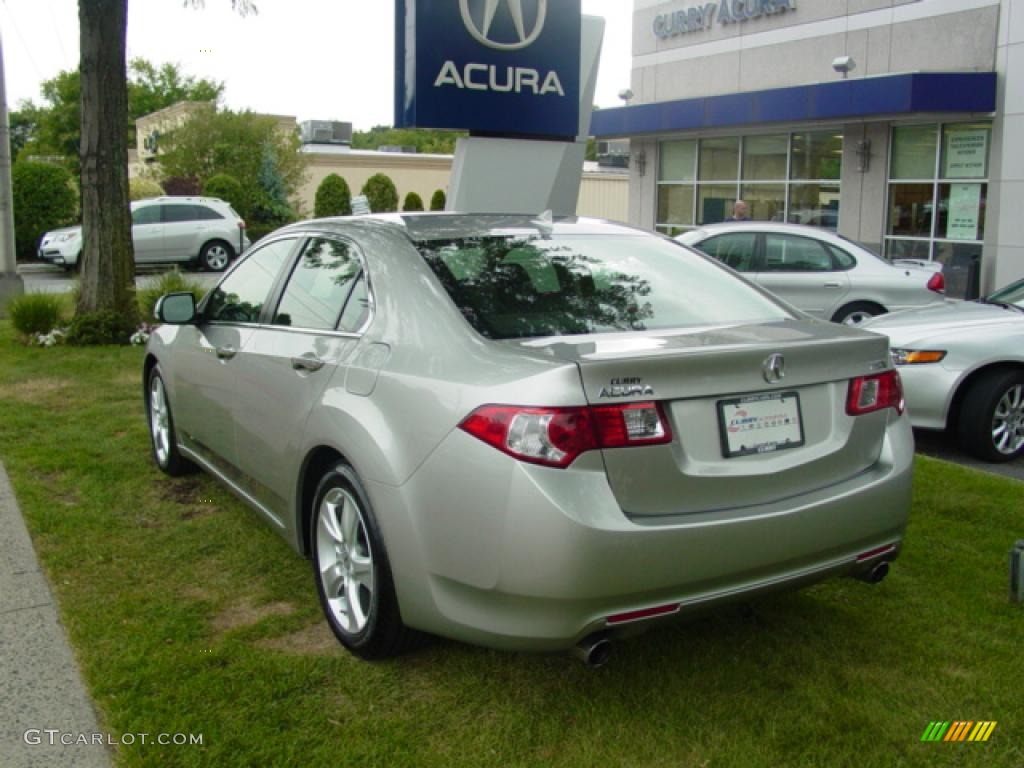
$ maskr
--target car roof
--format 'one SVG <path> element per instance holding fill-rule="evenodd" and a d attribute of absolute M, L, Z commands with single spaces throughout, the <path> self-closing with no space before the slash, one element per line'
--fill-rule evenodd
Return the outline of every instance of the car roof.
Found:
<path fill-rule="evenodd" d="M 831 230 L 813 226 L 767 221 L 741 221 L 737 222 L 722 222 L 695 227 L 691 232 L 705 232 L 709 235 L 733 231 L 742 231 L 746 229 L 754 229 L 758 231 L 794 234 L 818 238 L 840 243 L 844 240 Z"/>
<path fill-rule="evenodd" d="M 512 235 L 655 235 L 644 230 L 619 223 L 594 218 L 568 217 L 547 218 L 543 215 L 515 214 L 472 214 L 449 212 L 414 213 L 398 213 L 316 219 L 292 224 L 281 231 L 318 229 L 342 233 L 356 229 L 386 229 L 400 232 L 415 242 L 461 239 L 470 237 Z"/>

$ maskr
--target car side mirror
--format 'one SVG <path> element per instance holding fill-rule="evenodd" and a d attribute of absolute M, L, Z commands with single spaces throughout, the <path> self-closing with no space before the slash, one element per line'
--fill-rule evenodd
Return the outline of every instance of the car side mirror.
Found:
<path fill-rule="evenodd" d="M 156 318 L 162 323 L 174 325 L 186 325 L 194 323 L 197 315 L 195 298 L 192 293 L 182 292 L 164 295 L 157 301 L 154 311 Z"/>

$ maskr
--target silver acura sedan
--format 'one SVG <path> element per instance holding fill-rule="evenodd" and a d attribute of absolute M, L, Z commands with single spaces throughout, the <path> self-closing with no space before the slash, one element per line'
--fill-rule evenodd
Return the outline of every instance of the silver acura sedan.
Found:
<path fill-rule="evenodd" d="M 992 462 L 1003 462 L 1024 456 L 1024 279 L 976 302 L 951 302 L 947 305 L 886 316 L 870 322 L 864 327 L 889 336 L 894 360 L 903 374 L 910 418 L 915 427 L 937 430 L 948 429 L 956 434 L 962 447 L 979 458 Z"/>
<path fill-rule="evenodd" d="M 200 467 L 223 481 L 310 561 L 327 621 L 342 644 L 365 659 L 397 654 L 426 632 L 504 649 L 545 650 L 576 647 L 593 664 L 607 657 L 610 637 L 692 609 L 843 574 L 877 582 L 900 549 L 909 508 L 913 444 L 899 383 L 884 337 L 804 318 L 712 260 L 659 236 L 596 220 L 420 213 L 323 220 L 288 226 L 254 246 L 198 306 L 187 293 L 163 297 L 145 360 L 145 394 L 155 460 L 171 476 Z"/>
<path fill-rule="evenodd" d="M 707 253 L 798 308 L 816 317 L 853 326 L 879 314 L 944 302 L 945 281 L 940 266 L 907 261 L 891 263 L 850 240 L 816 227 L 766 222 L 734 222 L 707 226 L 681 234 L 677 240 Z"/>

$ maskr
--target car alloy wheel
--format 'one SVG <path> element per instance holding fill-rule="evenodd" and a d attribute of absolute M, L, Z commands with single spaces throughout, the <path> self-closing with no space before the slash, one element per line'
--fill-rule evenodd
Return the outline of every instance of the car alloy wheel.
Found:
<path fill-rule="evenodd" d="M 181 455 L 178 449 L 173 415 L 169 398 L 159 366 L 154 364 L 148 375 L 148 385 L 145 390 L 146 394 L 146 403 L 153 457 L 161 471 L 170 476 L 176 477 L 196 472 L 197 466 Z"/>
<path fill-rule="evenodd" d="M 374 605 L 374 579 L 373 554 L 359 502 L 346 489 L 336 487 L 328 491 L 320 503 L 316 530 L 317 540 L 317 559 L 322 589 L 328 607 L 341 630 L 355 636 L 367 628 Z"/>
<path fill-rule="evenodd" d="M 1016 384 L 1005 391 L 999 400 L 994 411 L 992 421 L 992 439 L 995 450 L 1004 455 L 1011 457 L 1019 453 L 1024 446 L 1024 384 Z"/>
<path fill-rule="evenodd" d="M 1002 370 L 996 369 L 983 373 L 971 383 L 964 397 L 957 424 L 961 444 L 967 451 L 986 461 L 999 463 L 1008 461 L 1024 455 L 1024 373 L 1019 370 Z"/>
<path fill-rule="evenodd" d="M 853 326 L 858 325 L 869 320 L 875 316 L 873 313 L 866 311 L 856 311 L 851 313 L 842 321 L 844 325 Z"/>
<path fill-rule="evenodd" d="M 219 272 L 225 270 L 229 264 L 232 254 L 227 247 L 221 243 L 211 243 L 204 248 L 202 258 L 203 265 L 207 270 Z"/>
<path fill-rule="evenodd" d="M 150 426 L 153 443 L 154 454 L 158 464 L 162 468 L 166 467 L 170 458 L 171 436 L 168 405 L 162 379 L 159 375 L 155 375 L 151 378 L 150 387 Z"/>

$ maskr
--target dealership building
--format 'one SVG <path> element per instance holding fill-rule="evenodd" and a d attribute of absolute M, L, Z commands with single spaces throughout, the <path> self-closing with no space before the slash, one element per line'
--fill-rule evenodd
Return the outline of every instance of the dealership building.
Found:
<path fill-rule="evenodd" d="M 628 138 L 631 142 L 630 222 L 671 234 L 726 218 L 737 198 L 748 202 L 752 218 L 831 228 L 892 258 L 932 259 L 944 263 L 950 296 L 973 296 L 1024 276 L 1024 110 L 1024 1 L 1015 0 L 634 0 L 631 95 L 626 106 L 595 113 L 592 132 L 600 139 Z"/>

